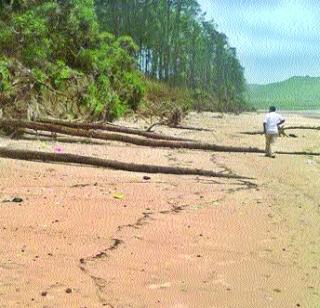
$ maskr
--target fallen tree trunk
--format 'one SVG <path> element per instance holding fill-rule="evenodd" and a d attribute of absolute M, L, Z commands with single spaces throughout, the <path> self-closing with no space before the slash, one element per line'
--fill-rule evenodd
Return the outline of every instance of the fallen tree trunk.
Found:
<path fill-rule="evenodd" d="M 172 148 L 181 148 L 197 150 L 203 150 L 219 152 L 253 153 L 266 153 L 262 149 L 250 147 L 240 147 L 226 146 L 204 143 L 157 140 L 151 140 L 118 134 L 105 132 L 98 132 L 78 129 L 74 129 L 66 127 L 43 123 L 14 120 L 8 120 L 0 119 L 0 127 L 21 128 L 27 128 L 42 131 L 48 131 L 68 135 L 110 141 L 116 141 L 134 144 L 140 146 Z M 278 154 L 299 155 L 313 155 L 318 156 L 320 153 L 304 152 L 278 152 Z"/>
<path fill-rule="evenodd" d="M 173 128 L 187 130 L 202 131 L 210 132 L 212 132 L 215 130 L 211 129 L 203 128 L 199 127 L 195 127 L 187 126 L 178 125 L 176 126 L 170 126 L 168 127 Z"/>
<path fill-rule="evenodd" d="M 125 127 L 107 123 L 93 123 L 75 122 L 71 122 L 60 120 L 45 119 L 41 119 L 39 122 L 48 124 L 59 125 L 77 129 L 85 129 L 87 130 L 92 129 L 96 129 L 109 131 L 122 133 L 127 134 L 131 134 L 140 136 L 152 139 L 166 140 L 177 141 L 192 141 L 187 139 L 169 136 L 157 134 L 155 133 L 144 131 L 132 128 Z"/>
<path fill-rule="evenodd" d="M 31 161 L 54 162 L 70 163 L 100 167 L 118 170 L 145 173 L 156 173 L 182 175 L 193 175 L 202 176 L 244 180 L 253 179 L 250 178 L 233 174 L 224 174 L 207 170 L 184 168 L 171 167 L 151 165 L 127 163 L 91 157 L 72 154 L 60 154 L 23 150 L 14 150 L 0 147 L 0 157 L 14 159 Z"/>
<path fill-rule="evenodd" d="M 284 127 L 281 129 L 282 131 L 291 130 L 320 130 L 320 127 L 304 126 L 287 126 L 289 127 Z M 264 132 L 262 131 L 253 131 L 251 132 L 247 131 L 245 132 L 241 132 L 242 134 L 251 135 L 264 135 Z"/>
<path fill-rule="evenodd" d="M 241 134 L 248 135 L 264 135 L 264 132 L 260 131 L 255 131 L 249 132 L 251 131 L 244 131 L 246 132 L 241 132 Z"/>
<path fill-rule="evenodd" d="M 301 130 L 299 129 L 304 130 L 320 130 L 320 125 L 319 127 L 305 126 L 287 126 L 289 127 L 284 127 L 283 130 Z"/>
<path fill-rule="evenodd" d="M 295 155 L 312 156 L 320 156 L 320 153 L 316 152 L 312 153 L 314 152 L 298 151 L 277 151 L 274 153 L 278 154 L 287 155 Z"/>
<path fill-rule="evenodd" d="M 20 132 L 23 134 L 39 137 L 44 137 L 49 139 L 53 139 L 56 140 L 59 136 L 55 133 L 36 132 L 34 132 L 34 130 L 29 129 L 25 129 Z"/>
<path fill-rule="evenodd" d="M 8 120 L 0 119 L 0 127 L 21 128 L 27 128 L 39 131 L 48 131 L 67 135 L 90 138 L 108 141 L 116 141 L 134 144 L 136 145 L 152 147 L 181 148 L 200 150 L 205 150 L 221 152 L 236 152 L 259 153 L 264 153 L 264 151 L 257 148 L 249 148 L 226 146 L 204 143 L 187 142 L 163 140 L 150 140 L 113 133 L 92 131 L 90 130 L 76 129 L 44 123 L 33 122 L 18 120 Z"/>
<path fill-rule="evenodd" d="M 23 131 L 23 135 L 20 136 L 16 139 L 23 140 L 28 140 L 49 141 L 53 141 L 61 143 L 71 143 L 97 145 L 102 145 L 103 143 L 102 141 L 94 140 L 86 138 L 78 137 L 80 138 L 75 138 L 71 136 L 53 133 L 40 132 L 40 133 L 30 129 L 24 129 Z"/>

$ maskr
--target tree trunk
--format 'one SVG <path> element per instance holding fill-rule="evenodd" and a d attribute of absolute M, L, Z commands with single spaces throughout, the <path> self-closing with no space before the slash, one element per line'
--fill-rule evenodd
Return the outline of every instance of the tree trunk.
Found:
<path fill-rule="evenodd" d="M 177 141 L 193 141 L 187 139 L 157 134 L 149 132 L 143 131 L 137 129 L 124 127 L 122 126 L 118 126 L 110 124 L 100 123 L 89 123 L 71 122 L 59 120 L 42 119 L 38 122 L 49 124 L 66 126 L 67 127 L 87 130 L 92 129 L 96 129 L 109 131 L 118 132 L 126 134 L 130 134 L 137 135 L 152 139 L 166 140 Z"/>
<path fill-rule="evenodd" d="M 48 131 L 73 136 L 90 138 L 109 141 L 116 141 L 134 144 L 141 146 L 155 147 L 172 148 L 180 148 L 221 152 L 251 153 L 265 153 L 263 149 L 248 147 L 240 147 L 226 146 L 204 143 L 178 141 L 156 140 L 151 140 L 117 134 L 111 133 L 104 133 L 79 129 L 68 128 L 66 127 L 49 124 L 39 123 L 34 123 L 26 121 L 12 120 L 0 120 L 0 127 L 11 128 L 27 128 L 42 131 Z M 320 156 L 320 153 L 304 152 L 275 152 L 279 154 L 304 155 L 309 155 Z"/>
<path fill-rule="evenodd" d="M 320 127 L 312 126 L 287 126 L 289 127 L 284 127 L 283 126 L 282 131 L 291 130 L 320 130 Z M 242 132 L 242 134 L 251 135 L 262 135 L 265 133 L 262 131 L 255 131 L 249 132 L 251 131 L 245 131 L 247 132 Z"/>
<path fill-rule="evenodd" d="M 151 165 L 127 163 L 91 157 L 72 154 L 59 154 L 42 152 L 23 150 L 19 150 L 7 149 L 3 147 L 0 147 L 0 157 L 14 159 L 31 161 L 54 162 L 70 163 L 100 167 L 118 170 L 131 171 L 131 172 L 152 173 L 173 174 L 182 175 L 192 175 L 214 177 L 233 179 L 253 179 L 246 177 L 230 174 L 224 174 L 207 170 L 184 168 L 171 167 Z"/>
<path fill-rule="evenodd" d="M 227 152 L 239 152 L 264 153 L 264 151 L 257 148 L 243 148 L 239 147 L 223 146 L 212 144 L 191 142 L 179 141 L 157 140 L 151 140 L 128 136 L 119 134 L 103 132 L 98 132 L 90 130 L 77 129 L 43 123 L 14 120 L 2 120 L 0 122 L 0 127 L 13 128 L 27 128 L 40 131 L 48 131 L 73 136 L 90 138 L 109 141 L 116 141 L 134 144 L 136 145 L 154 147 L 180 148 Z"/>
<path fill-rule="evenodd" d="M 287 126 L 289 127 L 284 127 L 283 130 L 292 130 L 296 129 L 309 130 L 320 130 L 320 126 L 316 127 L 308 126 Z"/>
<path fill-rule="evenodd" d="M 173 33 L 173 42 L 174 48 L 173 55 L 173 84 L 177 86 L 178 68 L 179 48 L 179 41 L 178 39 L 180 31 L 181 13 L 182 5 L 182 1 L 180 0 L 177 1 L 176 14 L 175 23 Z"/>

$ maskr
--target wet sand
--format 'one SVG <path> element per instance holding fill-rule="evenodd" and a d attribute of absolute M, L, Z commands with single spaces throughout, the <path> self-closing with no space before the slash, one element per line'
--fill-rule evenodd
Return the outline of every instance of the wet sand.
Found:
<path fill-rule="evenodd" d="M 31 140 L 18 141 L 1 139 L 0 144 L 12 148 L 52 151 L 57 144 L 64 152 L 95 156 L 129 162 L 200 168 L 255 177 L 254 185 L 238 181 L 202 177 L 150 174 L 151 180 L 143 180 L 144 174 L 68 165 L 41 163 L 0 159 L 0 201 L 20 197 L 24 200 L 20 203 L 6 202 L 0 204 L 0 307 L 228 307 L 320 307 L 320 223 L 320 178 L 320 157 L 313 157 L 280 155 L 275 159 L 269 159 L 260 154 L 219 153 L 185 150 L 155 149 L 112 142 L 100 142 L 89 144 Z M 212 128 L 214 132 L 196 132 L 158 127 L 158 132 L 225 145 L 264 147 L 264 137 L 239 134 L 244 131 L 261 129 L 262 114 L 229 115 L 219 118 L 209 113 L 200 114 L 192 113 L 186 121 L 186 125 Z M 320 132 L 296 130 L 297 138 L 279 138 L 277 145 L 278 150 L 310 150 L 320 152 Z M 287 114 L 288 125 L 308 125 L 319 126 L 319 120 L 306 118 L 296 114 Z M 119 124 L 143 127 L 147 123 L 123 121 Z"/>

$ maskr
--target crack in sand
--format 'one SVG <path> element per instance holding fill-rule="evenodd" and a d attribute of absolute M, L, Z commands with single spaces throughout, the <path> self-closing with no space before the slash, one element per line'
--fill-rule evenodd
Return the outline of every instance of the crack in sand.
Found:
<path fill-rule="evenodd" d="M 93 281 L 97 289 L 97 295 L 100 301 L 104 306 L 108 306 L 112 308 L 115 306 L 107 302 L 103 296 L 106 295 L 105 288 L 111 283 L 100 277 L 93 276 L 88 269 L 85 268 L 86 262 L 89 261 L 94 262 L 98 260 L 104 259 L 108 257 L 108 252 L 115 250 L 121 245 L 124 244 L 124 240 L 117 238 L 112 238 L 113 242 L 112 245 L 93 256 L 88 258 L 80 258 L 80 270 L 90 277 Z M 138 218 L 135 223 L 131 224 L 121 225 L 117 227 L 117 232 L 121 232 L 126 228 L 131 228 L 138 229 L 143 226 L 147 224 L 149 220 L 156 220 L 151 216 L 159 214 L 178 214 L 187 209 L 192 204 L 186 205 L 177 205 L 173 204 L 169 209 L 156 212 L 143 212 L 141 217 Z M 243 180 L 239 180 L 241 186 L 245 185 L 244 190 L 257 189 L 257 185 L 251 182 Z M 234 192 L 238 191 L 238 189 L 235 189 Z"/>
<path fill-rule="evenodd" d="M 133 228 L 138 229 L 142 226 L 146 224 L 148 220 L 152 220 L 152 218 L 151 216 L 155 213 L 151 212 L 142 212 L 143 216 L 139 218 L 138 218 L 136 222 L 132 224 L 122 225 L 118 226 L 117 231 L 118 232 L 122 231 L 125 228 Z"/>
<path fill-rule="evenodd" d="M 107 258 L 108 256 L 108 252 L 117 249 L 120 245 L 124 244 L 124 240 L 123 242 L 122 240 L 117 238 L 114 238 L 112 239 L 113 243 L 109 247 L 101 251 L 93 256 L 84 258 L 80 258 L 80 264 L 84 264 L 88 261 L 94 261 L 97 259 Z"/>
<path fill-rule="evenodd" d="M 191 205 L 185 205 L 179 206 L 173 205 L 171 209 L 168 210 L 164 210 L 159 212 L 160 214 L 164 214 L 179 213 L 186 209 L 186 208 L 190 206 Z"/>
<path fill-rule="evenodd" d="M 104 279 L 100 277 L 97 277 L 91 274 L 89 270 L 85 268 L 86 262 L 90 261 L 94 262 L 97 260 L 103 259 L 108 257 L 108 252 L 111 251 L 116 250 L 120 245 L 125 244 L 123 240 L 116 238 L 113 239 L 113 244 L 106 249 L 103 250 L 97 254 L 91 257 L 87 258 L 80 258 L 80 263 L 79 267 L 81 271 L 87 275 L 92 279 L 97 290 L 97 296 L 100 302 L 105 306 L 109 306 L 110 308 L 114 308 L 115 306 L 109 303 L 104 299 L 103 295 L 106 295 L 105 289 L 109 283 Z M 130 224 L 118 226 L 117 231 L 118 232 L 122 231 L 125 228 L 139 228 L 147 223 L 147 221 L 152 219 L 151 216 L 155 213 L 151 212 L 142 212 L 143 216 L 137 219 L 137 220 L 134 224 Z M 185 206 L 173 206 L 171 210 L 158 212 L 158 214 L 162 214 L 177 213 L 181 212 Z"/>

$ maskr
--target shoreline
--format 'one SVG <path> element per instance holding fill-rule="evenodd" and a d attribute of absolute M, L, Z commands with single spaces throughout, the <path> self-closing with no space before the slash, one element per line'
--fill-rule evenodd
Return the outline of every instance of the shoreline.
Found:
<path fill-rule="evenodd" d="M 276 111 L 285 115 L 293 115 L 302 116 L 306 118 L 316 119 L 320 119 L 320 109 L 318 110 L 283 110 L 279 109 Z M 269 111 L 267 110 L 257 110 L 256 113 L 261 114 L 267 113 Z M 249 111 L 248 113 L 250 113 Z"/>

